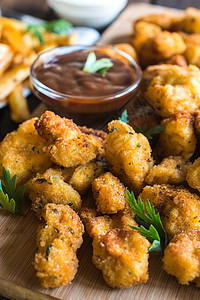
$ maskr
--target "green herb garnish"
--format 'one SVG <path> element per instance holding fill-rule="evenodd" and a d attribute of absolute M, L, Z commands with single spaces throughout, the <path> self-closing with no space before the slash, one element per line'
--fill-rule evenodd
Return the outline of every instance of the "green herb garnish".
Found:
<path fill-rule="evenodd" d="M 151 205 L 148 199 L 147 198 L 145 206 L 141 199 L 141 197 L 138 198 L 138 204 L 135 198 L 134 194 L 132 191 L 131 193 L 127 190 L 126 192 L 128 201 L 132 209 L 136 215 L 135 216 L 135 220 L 139 226 L 140 227 L 128 225 L 131 227 L 131 228 L 138 231 L 149 240 L 152 244 L 148 251 L 152 252 L 150 251 L 164 252 L 165 249 L 167 245 L 167 235 L 162 224 L 159 213 L 155 213 L 155 209 Z M 148 214 L 148 216 L 145 211 L 145 207 Z"/>
<path fill-rule="evenodd" d="M 118 120 L 120 120 L 128 124 L 129 123 L 127 110 L 126 109 L 122 112 L 121 117 L 118 118 Z"/>
<path fill-rule="evenodd" d="M 72 24 L 62 19 L 58 19 L 60 20 L 55 20 L 42 24 L 42 26 L 46 31 L 55 33 L 60 35 L 64 33 L 69 35 L 71 27 L 72 28 L 73 28 Z"/>
<path fill-rule="evenodd" d="M 88 55 L 87 59 L 83 68 L 84 73 L 85 72 L 92 73 L 97 73 L 95 72 L 100 71 L 101 75 L 105 74 L 105 73 L 109 68 L 113 66 L 113 65 L 112 61 L 108 58 L 102 58 L 98 60 L 97 61 L 96 56 L 94 52 L 90 52 Z"/>
<path fill-rule="evenodd" d="M 1 178 L 0 183 L 0 205 L 3 209 L 7 210 L 12 213 L 17 213 L 23 215 L 24 215 L 22 211 L 22 202 L 25 190 L 25 185 L 20 186 L 16 190 L 16 185 L 17 175 L 15 175 L 11 178 L 9 170 L 8 170 L 3 166 L 2 170 L 2 174 L 0 177 Z"/>
<path fill-rule="evenodd" d="M 38 25 L 28 25 L 26 31 L 26 32 L 30 32 L 38 39 L 41 44 L 44 44 L 44 38 L 43 31 L 46 30 L 46 31 L 55 33 L 59 35 L 64 33 L 67 35 L 71 34 L 70 33 L 70 29 L 74 26 L 70 23 L 62 19 L 57 19 L 59 20 L 55 20 L 48 22 L 42 23 Z"/>
<path fill-rule="evenodd" d="M 165 126 L 163 125 L 158 125 L 154 127 L 149 129 L 148 131 L 147 128 L 147 124 L 145 124 L 138 130 L 137 131 L 138 133 L 142 133 L 143 135 L 147 137 L 148 140 L 152 139 L 152 135 L 158 134 L 159 133 L 165 129 Z"/>
<path fill-rule="evenodd" d="M 37 39 L 38 37 L 39 42 L 42 44 L 44 43 L 44 39 L 43 34 L 41 31 L 40 26 L 36 25 L 28 25 L 26 31 L 27 32 L 31 32 Z"/>

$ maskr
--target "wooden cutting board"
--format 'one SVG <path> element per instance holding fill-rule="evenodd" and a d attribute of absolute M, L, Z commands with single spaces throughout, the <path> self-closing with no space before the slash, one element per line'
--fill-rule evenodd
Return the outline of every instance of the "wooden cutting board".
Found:
<path fill-rule="evenodd" d="M 150 264 L 149 269 L 149 279 L 147 283 L 124 290 L 114 289 L 108 287 L 103 280 L 101 272 L 92 264 L 92 251 L 91 240 L 86 233 L 84 242 L 78 253 L 78 257 L 80 262 L 78 272 L 72 283 L 66 286 L 55 289 L 44 289 L 40 287 L 39 281 L 36 277 L 33 265 L 34 257 L 36 250 L 36 232 L 39 222 L 34 213 L 30 209 L 30 204 L 28 201 L 25 205 L 26 218 L 16 215 L 12 215 L 0 209 L 0 294 L 9 298 L 16 299 L 40 300 L 51 299 L 85 300 L 101 299 L 112 300 L 133 299 L 137 300 L 176 299 L 190 299 L 195 300 L 200 299 L 200 290 L 193 285 L 187 286 L 182 286 L 177 283 L 176 279 L 168 275 L 162 269 L 162 259 L 160 255 L 156 254 L 151 254 L 149 260 Z M 183 12 L 172 9 L 140 3 L 128 6 L 118 19 L 106 30 L 98 44 L 108 44 L 128 41 L 132 30 L 132 23 L 134 19 L 146 14 L 158 12 L 162 12 L 179 14 Z M 45 109 L 45 106 L 40 105 L 33 115 L 40 116 Z M 89 194 L 83 202 L 84 207 L 88 201 L 93 201 Z M 131 104 L 129 104 L 129 109 L 131 112 Z"/>

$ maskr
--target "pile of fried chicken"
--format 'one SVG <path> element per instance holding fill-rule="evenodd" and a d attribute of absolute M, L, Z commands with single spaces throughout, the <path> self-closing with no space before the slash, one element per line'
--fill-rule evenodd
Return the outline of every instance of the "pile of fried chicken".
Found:
<path fill-rule="evenodd" d="M 147 199 L 159 214 L 169 241 L 163 255 L 163 268 L 167 273 L 176 277 L 180 284 L 187 284 L 194 282 L 200 287 L 200 153 L 200 42 L 200 12 L 189 8 L 183 17 L 160 15 L 154 15 L 143 17 L 135 23 L 135 31 L 132 42 L 142 66 L 147 67 L 143 73 L 141 91 L 147 102 L 155 110 L 155 117 L 147 118 L 147 128 L 160 124 L 164 127 L 150 143 L 146 136 L 134 129 L 137 124 L 130 122 L 131 126 L 120 120 L 113 120 L 108 125 L 108 133 L 77 126 L 72 120 L 60 117 L 47 110 L 40 118 L 33 118 L 20 125 L 17 131 L 9 133 L 0 144 L 0 167 L 4 166 L 13 175 L 17 174 L 17 185 L 26 184 L 26 195 L 32 202 L 32 207 L 41 221 L 37 234 L 37 251 L 34 265 L 42 286 L 46 288 L 58 287 L 70 283 L 77 273 L 78 261 L 76 254 L 83 241 L 84 227 L 93 240 L 93 264 L 102 271 L 104 279 L 109 286 L 117 288 L 127 288 L 148 281 L 148 265 L 150 242 L 137 231 L 128 225 L 139 226 L 134 219 L 135 214 L 131 209 L 126 196 L 126 187 L 145 203 Z M 91 189 L 96 209 L 84 206 L 84 196 Z M 191 63 L 196 65 L 186 65 Z"/>

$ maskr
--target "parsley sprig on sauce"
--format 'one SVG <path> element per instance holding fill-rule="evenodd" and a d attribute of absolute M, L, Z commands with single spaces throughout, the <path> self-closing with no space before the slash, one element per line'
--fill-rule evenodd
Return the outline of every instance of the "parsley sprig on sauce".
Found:
<path fill-rule="evenodd" d="M 94 52 L 90 52 L 88 55 L 87 59 L 83 68 L 83 71 L 86 72 L 91 73 L 95 73 L 99 71 L 101 74 L 101 75 L 105 74 L 106 71 L 113 66 L 113 65 L 112 61 L 108 58 L 102 58 L 98 60 L 97 61 L 96 56 Z"/>
<path fill-rule="evenodd" d="M 150 252 L 154 251 L 159 252 L 164 252 L 168 242 L 167 239 L 167 235 L 162 224 L 159 213 L 156 213 L 154 207 L 152 207 L 148 199 L 146 201 L 145 206 L 140 197 L 138 199 L 138 203 L 136 200 L 133 192 L 129 192 L 128 189 L 126 192 L 128 201 L 132 209 L 136 215 L 135 216 L 135 220 L 139 226 L 133 226 L 129 225 L 131 228 L 138 231 L 149 240 L 152 244 L 150 248 L 149 249 Z M 146 214 L 145 209 L 145 207 L 147 212 Z"/>
<path fill-rule="evenodd" d="M 3 166 L 2 170 L 2 174 L 0 177 L 0 206 L 4 209 L 12 213 L 17 213 L 23 215 L 24 215 L 22 211 L 22 202 L 24 194 L 25 189 L 25 185 L 21 185 L 20 187 L 16 188 L 16 184 L 17 176 L 16 174 L 11 178 L 9 170 L 8 170 Z"/>

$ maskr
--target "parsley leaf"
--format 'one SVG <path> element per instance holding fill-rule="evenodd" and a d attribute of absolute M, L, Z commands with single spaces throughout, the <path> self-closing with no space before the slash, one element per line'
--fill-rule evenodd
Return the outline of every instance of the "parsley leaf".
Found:
<path fill-rule="evenodd" d="M 57 19 L 59 20 L 55 20 L 48 22 L 47 22 L 41 25 L 43 26 L 46 31 L 52 32 L 58 34 L 62 34 L 64 33 L 69 35 L 70 33 L 70 29 L 73 28 L 72 24 L 63 19 Z"/>
<path fill-rule="evenodd" d="M 145 206 L 140 197 L 138 199 L 138 204 L 135 198 L 134 194 L 132 191 L 131 193 L 127 190 L 126 192 L 128 201 L 131 207 L 131 208 L 135 213 L 135 220 L 138 224 L 140 226 L 134 226 L 128 225 L 133 229 L 134 229 L 138 231 L 149 240 L 152 244 L 148 251 L 152 251 L 163 252 L 166 247 L 168 242 L 167 241 L 167 235 L 162 224 L 159 213 L 156 214 L 155 211 L 154 207 L 152 207 L 148 199 L 147 198 Z M 145 211 L 145 207 L 148 214 L 148 216 Z"/>
<path fill-rule="evenodd" d="M 38 37 L 39 42 L 42 44 L 44 44 L 44 38 L 40 28 L 40 26 L 36 25 L 28 25 L 26 31 L 27 32 L 31 32 L 37 39 Z"/>
<path fill-rule="evenodd" d="M 147 137 L 148 140 L 152 139 L 152 135 L 157 134 L 164 130 L 165 128 L 165 126 L 163 125 L 158 125 L 154 127 L 149 129 L 148 131 L 147 128 L 147 124 L 145 124 L 138 130 L 137 131 L 138 133 L 142 133 L 143 135 Z"/>
<path fill-rule="evenodd" d="M 21 187 L 16 188 L 16 183 L 17 175 L 15 175 L 11 178 L 9 170 L 6 170 L 4 166 L 3 166 L 2 170 L 2 174 L 0 177 L 1 178 L 0 183 L 0 206 L 5 209 L 13 213 L 20 213 L 18 214 L 24 215 L 22 211 L 22 202 L 25 190 L 25 185 L 19 186 Z"/>
<path fill-rule="evenodd" d="M 96 56 L 94 52 L 90 52 L 88 55 L 87 59 L 83 68 L 84 73 L 85 72 L 92 73 L 97 73 L 95 72 L 100 71 L 101 75 L 105 74 L 105 73 L 109 68 L 113 66 L 113 64 L 109 58 L 102 58 L 98 60 L 97 61 Z"/>
<path fill-rule="evenodd" d="M 118 118 L 118 120 L 120 120 L 128 124 L 129 123 L 127 110 L 126 109 L 122 112 L 121 117 Z"/>

